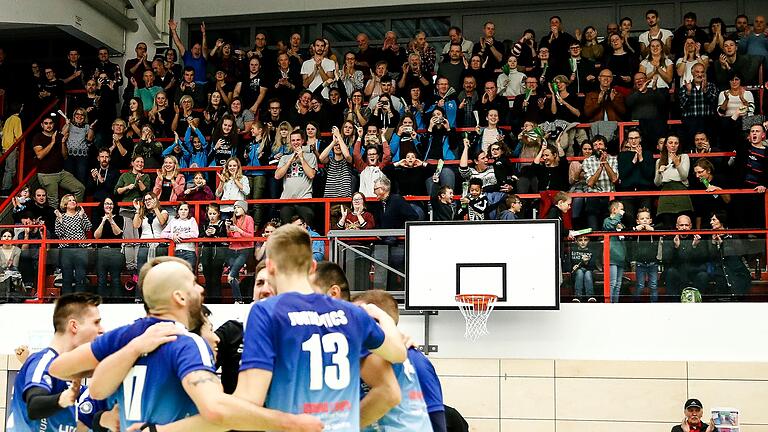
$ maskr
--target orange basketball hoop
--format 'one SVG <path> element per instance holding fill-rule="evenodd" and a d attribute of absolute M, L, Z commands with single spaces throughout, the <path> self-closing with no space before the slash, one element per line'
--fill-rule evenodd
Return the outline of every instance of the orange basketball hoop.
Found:
<path fill-rule="evenodd" d="M 497 296 L 488 294 L 461 294 L 455 296 L 455 301 L 466 321 L 465 338 L 474 342 L 481 336 L 488 334 L 487 326 L 487 322 L 497 300 Z"/>

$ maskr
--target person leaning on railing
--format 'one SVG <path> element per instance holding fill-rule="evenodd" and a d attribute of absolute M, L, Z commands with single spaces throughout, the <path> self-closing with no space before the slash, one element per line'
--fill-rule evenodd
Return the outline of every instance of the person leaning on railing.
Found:
<path fill-rule="evenodd" d="M 243 297 L 240 288 L 240 271 L 246 264 L 249 256 L 253 254 L 254 242 L 231 241 L 229 244 L 230 252 L 228 282 L 232 289 L 232 296 L 235 303 L 243 303 Z M 241 238 L 250 238 L 254 236 L 255 230 L 254 223 L 252 217 L 247 214 L 248 206 L 246 202 L 242 200 L 237 200 L 234 205 L 234 211 L 231 219 L 225 221 L 228 233 L 228 237 L 232 239 Z"/>
<path fill-rule="evenodd" d="M 162 208 L 156 195 L 152 192 L 145 192 L 141 197 L 134 200 L 133 203 L 136 213 L 133 219 L 133 227 L 140 230 L 140 239 L 156 239 L 160 238 L 169 216 L 168 212 Z M 146 262 L 156 256 L 161 256 L 166 255 L 167 251 L 165 244 L 155 243 L 140 243 L 137 256 L 137 269 L 141 269 Z M 141 293 L 136 293 L 137 298 Z"/>
<path fill-rule="evenodd" d="M 204 242 L 199 243 L 200 253 L 200 261 L 202 268 L 205 281 L 206 293 L 206 301 L 219 302 L 221 299 L 221 280 L 223 269 L 229 254 L 229 249 L 226 242 Z M 208 204 L 207 213 L 208 221 L 200 224 L 199 233 L 200 237 L 207 238 L 220 238 L 224 239 L 228 236 L 227 227 L 222 219 L 219 205 L 215 203 Z"/>

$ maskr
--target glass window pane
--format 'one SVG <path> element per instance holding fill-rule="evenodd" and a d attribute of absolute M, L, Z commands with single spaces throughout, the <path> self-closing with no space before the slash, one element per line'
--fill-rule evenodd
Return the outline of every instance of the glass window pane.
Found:
<path fill-rule="evenodd" d="M 383 19 L 382 21 L 374 21 L 343 23 L 331 23 L 323 25 L 323 35 L 331 42 L 354 42 L 358 33 L 366 33 L 371 40 L 383 40 L 385 31 Z"/>
<path fill-rule="evenodd" d="M 450 17 L 435 17 L 431 18 L 399 19 L 392 19 L 392 30 L 395 31 L 400 38 L 405 37 L 409 38 L 415 35 L 416 31 L 424 31 L 428 38 L 439 37 L 447 37 L 450 21 Z"/>

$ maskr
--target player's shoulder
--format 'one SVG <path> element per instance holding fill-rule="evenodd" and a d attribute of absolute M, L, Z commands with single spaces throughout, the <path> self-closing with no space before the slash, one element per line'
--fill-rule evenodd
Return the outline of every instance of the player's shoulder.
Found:
<path fill-rule="evenodd" d="M 26 360 L 22 366 L 20 370 L 27 370 L 32 368 L 37 369 L 42 369 L 43 371 L 47 371 L 48 367 L 53 360 L 60 355 L 52 348 L 48 347 L 37 352 L 31 354 Z"/>
<path fill-rule="evenodd" d="M 434 367 L 428 358 L 419 350 L 415 348 L 409 348 L 407 351 L 407 357 L 416 370 L 421 370 L 434 371 Z"/>

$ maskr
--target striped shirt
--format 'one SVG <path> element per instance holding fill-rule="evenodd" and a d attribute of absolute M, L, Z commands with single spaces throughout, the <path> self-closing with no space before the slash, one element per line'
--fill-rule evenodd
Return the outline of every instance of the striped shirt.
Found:
<path fill-rule="evenodd" d="M 749 187 L 754 187 L 762 185 L 765 186 L 764 182 L 765 174 L 764 170 L 766 162 L 766 147 L 760 147 L 750 146 L 746 160 L 745 173 L 745 185 Z"/>
<path fill-rule="evenodd" d="M 345 159 L 336 160 L 332 155 L 325 165 L 326 171 L 326 182 L 324 196 L 326 198 L 333 198 L 350 197 L 352 194 L 352 186 L 353 174 L 351 165 Z"/>

